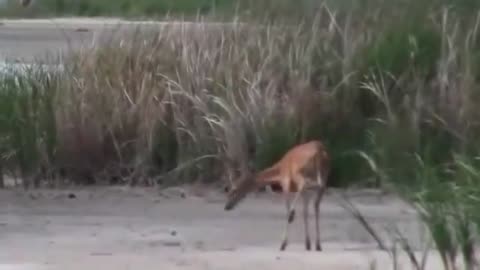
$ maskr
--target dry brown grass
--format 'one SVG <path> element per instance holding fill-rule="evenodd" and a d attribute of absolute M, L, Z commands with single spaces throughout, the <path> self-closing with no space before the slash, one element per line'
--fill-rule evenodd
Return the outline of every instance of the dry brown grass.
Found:
<path fill-rule="evenodd" d="M 112 36 L 108 41 L 69 55 L 63 72 L 51 79 L 49 74 L 38 72 L 17 77 L 24 85 L 4 83 L 4 88 L 20 87 L 40 89 L 45 97 L 40 106 L 26 106 L 25 115 L 13 110 L 6 112 L 29 120 L 44 119 L 45 126 L 30 124 L 17 131 L 21 133 L 34 129 L 39 135 L 49 131 L 45 138 L 26 136 L 25 142 L 15 142 L 13 128 L 4 130 L 5 146 L 4 156 L 12 165 L 7 168 L 14 171 L 23 166 L 34 175 L 43 167 L 59 172 L 78 182 L 179 183 L 186 181 L 227 181 L 245 168 L 262 168 L 272 163 L 288 148 L 300 141 L 314 138 L 324 140 L 334 157 L 334 184 L 357 183 L 372 175 L 364 160 L 348 154 L 359 149 L 380 160 L 379 168 L 388 176 L 392 168 L 397 177 L 407 177 L 414 172 L 410 171 L 412 154 L 436 155 L 438 162 L 450 162 L 452 151 L 475 147 L 472 139 L 477 133 L 477 114 L 474 108 L 478 98 L 473 90 L 477 84 L 475 66 L 477 21 L 466 22 L 446 11 L 403 23 L 395 20 L 385 21 L 372 10 L 362 17 L 360 11 L 337 12 L 324 5 L 318 10 L 315 18 L 293 24 L 244 23 L 212 24 L 201 21 L 188 24 L 177 23 L 157 29 L 146 29 Z M 39 101 L 26 91 L 26 104 Z M 21 157 L 22 152 L 38 153 L 30 160 Z"/>

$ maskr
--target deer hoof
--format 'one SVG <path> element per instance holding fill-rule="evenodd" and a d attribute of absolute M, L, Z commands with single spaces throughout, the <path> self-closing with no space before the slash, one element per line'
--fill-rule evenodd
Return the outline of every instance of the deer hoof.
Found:
<path fill-rule="evenodd" d="M 280 251 L 284 251 L 285 250 L 287 245 L 287 241 L 286 240 L 282 242 L 280 249 Z"/>
<path fill-rule="evenodd" d="M 288 217 L 288 222 L 291 223 L 294 221 L 295 215 L 295 210 L 291 210 Z"/>

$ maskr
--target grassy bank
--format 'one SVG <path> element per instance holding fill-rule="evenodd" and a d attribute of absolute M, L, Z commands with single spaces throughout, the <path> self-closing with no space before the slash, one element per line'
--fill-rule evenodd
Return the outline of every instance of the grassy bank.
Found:
<path fill-rule="evenodd" d="M 258 15 L 259 13 L 266 14 L 262 10 L 269 10 L 268 14 L 280 14 L 285 15 L 290 10 L 295 9 L 298 16 L 313 5 L 317 6 L 320 1 L 312 0 L 303 0 L 299 1 L 283 0 L 262 0 L 258 1 L 244 0 L 131 0 L 122 0 L 118 1 L 100 0 L 41 0 L 33 1 L 31 5 L 26 8 L 20 5 L 17 0 L 7 0 L 7 3 L 1 11 L 3 16 L 14 17 L 34 17 L 67 16 L 111 16 L 133 18 L 163 18 L 168 14 L 179 17 L 194 17 L 198 15 L 216 15 L 220 17 L 230 17 L 235 14 L 245 15 L 254 14 Z"/>
<path fill-rule="evenodd" d="M 417 1 L 365 0 L 356 1 L 352 0 L 226 0 L 121 0 L 117 1 L 101 0 L 33 0 L 27 8 L 21 6 L 18 0 L 3 0 L 7 3 L 0 10 L 0 14 L 4 17 L 24 17 L 101 16 L 112 16 L 130 18 L 152 18 L 163 19 L 167 15 L 174 17 L 194 18 L 199 15 L 213 17 L 217 20 L 221 19 L 228 20 L 235 16 L 251 19 L 272 20 L 280 21 L 306 19 L 310 20 L 315 17 L 319 10 L 326 4 L 338 13 L 353 13 L 357 15 L 364 14 L 371 19 L 383 17 L 388 18 L 393 15 L 397 16 L 408 10 L 410 16 L 423 16 L 428 8 L 433 7 L 448 6 L 462 15 L 473 14 L 480 5 L 476 0 L 421 0 Z"/>
<path fill-rule="evenodd" d="M 415 184 L 417 155 L 437 165 L 450 164 L 456 154 L 474 156 L 478 147 L 476 137 L 479 131 L 477 123 L 478 46 L 476 13 L 458 8 L 447 9 L 436 3 L 424 7 L 417 3 L 386 13 L 386 6 L 375 3 L 369 8 L 321 6 L 312 17 L 285 26 L 279 21 L 267 23 L 260 27 L 255 23 L 213 29 L 201 24 L 191 30 L 168 27 L 145 36 L 146 42 L 137 37 L 122 43 L 112 40 L 110 44 L 71 54 L 62 73 L 51 74 L 34 67 L 25 75 L 10 75 L 3 77 L 0 84 L 3 105 L 1 111 L 4 170 L 34 178 L 38 175 L 67 175 L 81 182 L 116 181 L 223 181 L 229 175 L 235 175 L 245 168 L 262 168 L 272 163 L 288 148 L 299 142 L 315 138 L 324 140 L 335 160 L 331 185 L 344 186 L 348 184 L 379 185 L 384 177 Z M 378 163 L 372 172 L 372 160 Z"/>

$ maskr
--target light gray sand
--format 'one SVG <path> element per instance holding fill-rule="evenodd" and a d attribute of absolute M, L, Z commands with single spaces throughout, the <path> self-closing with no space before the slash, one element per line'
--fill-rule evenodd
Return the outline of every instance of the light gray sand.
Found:
<path fill-rule="evenodd" d="M 337 203 L 334 190 L 327 195 L 321 207 L 321 229 L 324 252 L 304 251 L 302 221 L 299 214 L 291 230 L 290 243 L 285 252 L 279 252 L 280 238 L 284 225 L 285 208 L 281 197 L 272 194 L 250 195 L 234 212 L 223 211 L 224 194 L 209 191 L 199 196 L 191 194 L 184 198 L 174 195 L 167 198 L 152 189 L 96 188 L 73 191 L 77 198 L 67 199 L 67 191 L 35 191 L 26 193 L 13 191 L 0 191 L 0 269 L 151 269 L 276 269 L 370 269 L 370 263 L 376 258 L 379 269 L 387 269 L 391 261 L 386 253 L 378 250 L 372 239 L 358 223 Z M 377 226 L 395 224 L 401 227 L 415 243 L 420 234 L 413 212 L 398 200 L 390 197 L 380 197 L 366 193 L 353 199 L 363 213 Z M 313 213 L 311 213 L 311 226 L 313 234 Z M 435 260 L 436 267 L 431 269 L 437 269 L 439 261 Z M 171 191 L 166 194 L 177 194 Z"/>

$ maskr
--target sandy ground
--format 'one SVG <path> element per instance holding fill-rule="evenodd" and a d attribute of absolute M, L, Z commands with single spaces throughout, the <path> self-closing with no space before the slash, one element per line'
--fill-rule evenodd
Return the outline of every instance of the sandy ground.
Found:
<path fill-rule="evenodd" d="M 291 229 L 289 246 L 285 252 L 279 252 L 280 238 L 284 225 L 285 208 L 281 198 L 274 194 L 255 194 L 248 197 L 238 208 L 231 212 L 223 211 L 224 194 L 211 191 L 197 196 L 188 191 L 185 199 L 172 190 L 162 194 L 151 189 L 110 188 L 65 191 L 41 191 L 23 192 L 12 190 L 0 191 L 0 269 L 146 269 L 277 269 L 390 269 L 391 260 L 385 252 L 379 251 L 372 239 L 359 223 L 355 220 L 339 205 L 336 191 L 330 191 L 321 207 L 321 235 L 324 251 L 304 251 L 304 236 L 302 221 L 299 214 Z M 352 200 L 377 228 L 397 225 L 416 246 L 423 234 L 412 210 L 396 199 L 363 192 L 355 192 Z M 431 257 L 432 269 L 439 269 L 439 261 Z M 313 213 L 310 214 L 311 227 L 313 235 Z M 67 198 L 70 193 L 74 193 L 76 198 Z M 375 261 L 378 268 L 371 268 Z"/>
<path fill-rule="evenodd" d="M 38 58 L 44 61 L 56 61 L 62 53 L 67 53 L 71 50 L 75 50 L 108 41 L 113 37 L 119 37 L 121 38 L 129 33 L 132 34 L 139 29 L 145 31 L 158 29 L 168 24 L 177 27 L 212 27 L 228 27 L 230 24 L 210 22 L 201 26 L 195 23 L 185 22 L 133 21 L 128 21 L 112 18 L 54 18 L 50 19 L 28 19 L 0 20 L 0 61 L 15 62 L 31 62 Z"/>

